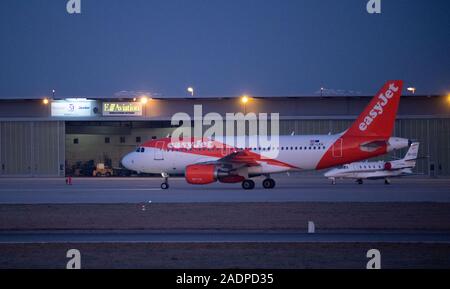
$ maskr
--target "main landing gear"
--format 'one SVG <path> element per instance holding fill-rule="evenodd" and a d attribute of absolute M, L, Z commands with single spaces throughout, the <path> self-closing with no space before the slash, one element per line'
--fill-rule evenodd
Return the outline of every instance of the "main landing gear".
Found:
<path fill-rule="evenodd" d="M 169 176 L 168 174 L 163 172 L 162 174 L 161 172 L 162 178 L 163 176 L 164 181 L 161 185 L 161 189 L 165 190 L 169 188 L 169 185 L 168 180 Z"/>
<path fill-rule="evenodd" d="M 360 185 L 363 184 L 363 180 L 362 179 L 358 179 L 356 182 Z"/>
<path fill-rule="evenodd" d="M 387 178 L 385 178 L 384 182 L 387 186 L 388 185 L 391 183 L 389 179 Z"/>
<path fill-rule="evenodd" d="M 266 178 L 262 183 L 262 184 L 265 189 L 270 189 L 274 188 L 276 184 L 274 180 L 270 178 Z"/>
<path fill-rule="evenodd" d="M 255 182 L 253 180 L 247 179 L 242 182 L 242 188 L 246 190 L 249 190 L 254 189 L 255 185 Z"/>
<path fill-rule="evenodd" d="M 242 188 L 246 190 L 249 190 L 254 189 L 255 185 L 255 183 L 253 180 L 247 179 L 242 182 Z M 262 183 L 263 187 L 266 189 L 270 189 L 274 188 L 276 184 L 274 180 L 270 178 L 266 178 Z"/>

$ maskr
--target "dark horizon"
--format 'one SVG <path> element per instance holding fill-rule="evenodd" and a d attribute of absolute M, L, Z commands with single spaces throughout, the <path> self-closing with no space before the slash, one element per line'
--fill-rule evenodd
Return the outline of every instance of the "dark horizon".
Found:
<path fill-rule="evenodd" d="M 368 14 L 365 9 L 367 1 L 356 0 L 346 1 L 272 1 L 245 0 L 241 1 L 196 0 L 188 1 L 173 0 L 161 1 L 82 0 L 82 15 L 69 15 L 66 11 L 66 1 L 36 0 L 5 0 L 0 11 L 0 36 L 2 40 L 0 51 L 0 98 L 51 96 L 51 90 L 55 89 L 58 96 L 112 96 L 120 91 L 147 92 L 159 97 L 188 96 L 186 88 L 193 85 L 197 97 L 253 95 L 262 96 L 320 95 L 320 87 L 336 92 L 358 95 L 372 95 L 389 79 L 403 79 L 406 87 L 415 86 L 417 95 L 450 93 L 450 42 L 448 14 L 450 3 L 443 0 L 431 1 L 382 0 L 382 15 Z"/>

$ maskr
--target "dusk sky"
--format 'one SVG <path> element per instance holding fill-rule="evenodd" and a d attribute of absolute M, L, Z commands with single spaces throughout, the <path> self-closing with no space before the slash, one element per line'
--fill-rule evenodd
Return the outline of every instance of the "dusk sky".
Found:
<path fill-rule="evenodd" d="M 381 0 L 383 12 L 379 15 L 366 13 L 366 0 L 180 0 L 82 0 L 82 15 L 71 15 L 66 12 L 66 0 L 2 0 L 0 5 L 0 97 L 35 97 L 49 95 L 53 87 L 60 96 L 109 96 L 121 91 L 149 91 L 161 96 L 187 96 L 186 88 L 193 85 L 198 96 L 236 96 L 243 93 L 264 96 L 307 95 L 315 94 L 321 86 L 334 90 L 356 91 L 362 94 L 374 94 L 387 79 L 403 79 L 407 86 L 416 86 L 418 94 L 450 92 L 450 0 L 421 1 L 401 0 Z"/>

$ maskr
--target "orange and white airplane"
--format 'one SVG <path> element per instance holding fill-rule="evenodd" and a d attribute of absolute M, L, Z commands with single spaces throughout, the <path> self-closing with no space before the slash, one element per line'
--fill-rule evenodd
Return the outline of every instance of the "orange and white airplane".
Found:
<path fill-rule="evenodd" d="M 403 82 L 399 80 L 387 81 L 348 130 L 341 133 L 330 135 L 323 135 L 279 136 L 279 145 L 264 147 L 259 146 L 247 147 L 237 147 L 211 139 L 200 139 L 192 138 L 180 140 L 184 145 L 172 142 L 171 138 L 164 138 L 146 142 L 122 159 L 122 164 L 128 169 L 139 172 L 161 174 L 164 180 L 160 188 L 165 189 L 169 188 L 168 179 L 170 174 L 184 174 L 187 182 L 191 184 L 208 184 L 218 181 L 224 183 L 241 183 L 244 189 L 253 189 L 256 183 L 250 178 L 260 176 L 267 176 L 262 183 L 263 187 L 269 189 L 275 187 L 275 181 L 269 176 L 272 174 L 293 171 L 312 170 L 323 169 L 370 158 L 384 154 L 391 151 L 409 146 L 411 142 L 407 139 L 395 137 L 391 137 L 402 90 Z M 276 150 L 276 157 L 272 158 L 263 157 L 264 152 Z M 244 143 L 253 143 L 250 139 L 258 136 L 241 136 L 246 139 Z"/>

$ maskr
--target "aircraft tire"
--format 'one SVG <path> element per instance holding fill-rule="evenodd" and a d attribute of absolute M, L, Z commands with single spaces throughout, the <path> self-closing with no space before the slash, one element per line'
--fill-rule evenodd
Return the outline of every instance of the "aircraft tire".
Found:
<path fill-rule="evenodd" d="M 249 190 L 254 189 L 255 185 L 254 181 L 252 180 L 244 180 L 242 183 L 242 188 L 245 190 Z"/>
<path fill-rule="evenodd" d="M 265 189 L 270 189 L 274 188 L 276 184 L 274 180 L 270 178 L 268 178 L 264 180 L 262 184 Z"/>
<path fill-rule="evenodd" d="M 161 184 L 161 189 L 165 190 L 169 188 L 169 184 L 165 182 Z"/>

